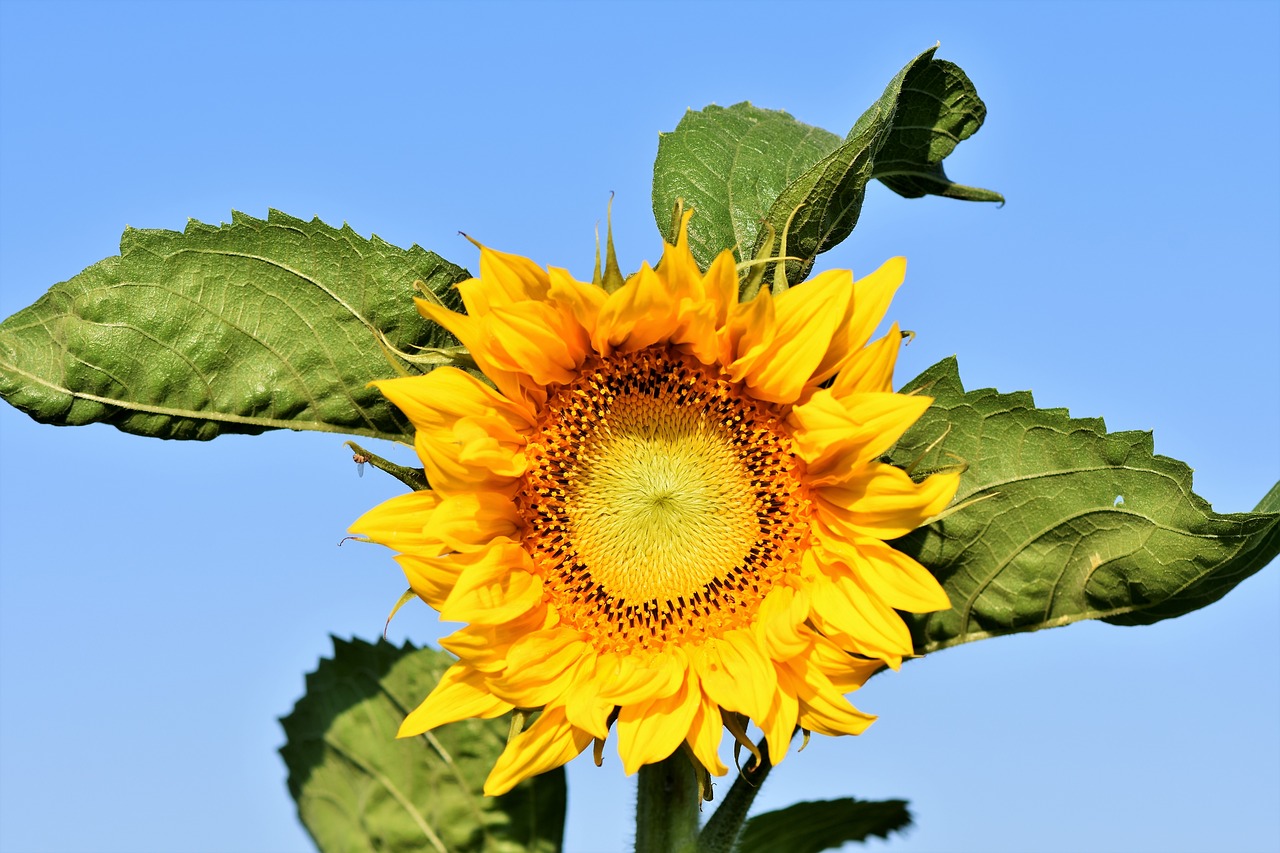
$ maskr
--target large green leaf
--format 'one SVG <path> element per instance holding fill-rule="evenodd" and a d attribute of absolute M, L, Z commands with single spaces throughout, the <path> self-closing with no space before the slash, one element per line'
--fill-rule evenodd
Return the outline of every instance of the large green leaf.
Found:
<path fill-rule="evenodd" d="M 419 738 L 396 740 L 395 735 L 402 718 L 427 695 L 454 658 L 433 649 L 398 648 L 381 640 L 375 646 L 359 640 L 347 642 L 334 637 L 334 659 L 321 661 L 317 671 L 306 676 L 307 690 L 290 715 L 281 720 L 288 741 L 280 751 L 289 769 L 288 786 L 297 803 L 300 818 L 322 852 L 413 851 L 506 853 L 560 850 L 567 793 L 563 768 L 533 777 L 500 798 L 482 796 L 483 781 L 506 743 L 508 720 L 466 720 L 439 728 Z"/>
<path fill-rule="evenodd" d="M 953 357 L 928 369 L 906 386 L 936 398 L 934 403 L 891 452 L 892 462 L 921 473 L 961 462 L 966 464 L 953 513 L 893 543 L 932 570 L 948 592 L 953 606 L 949 611 L 908 617 L 919 654 L 987 637 L 1097 619 L 1117 624 L 1147 624 L 1187 613 L 1217 600 L 1280 554 L 1280 491 L 1274 489 L 1253 513 L 1219 514 L 1191 491 L 1191 470 L 1182 462 L 1154 454 L 1150 432 L 1107 433 L 1101 419 L 1074 419 L 1063 409 L 1036 409 L 1029 393 L 1000 394 L 990 388 L 965 392 Z"/>
<path fill-rule="evenodd" d="M 419 317 L 413 302 L 415 280 L 451 307 L 460 307 L 454 283 L 467 277 L 466 271 L 418 247 L 405 250 L 315 221 L 307 222 L 272 211 L 266 221 L 235 213 L 231 224 L 216 227 L 192 221 L 184 232 L 126 229 L 119 255 L 93 265 L 0 324 L 0 396 L 41 422 L 67 426 L 106 421 L 127 432 L 161 438 L 210 439 L 224 432 L 256 433 L 275 428 L 308 429 L 389 438 L 412 434 L 406 420 L 367 383 L 396 374 L 391 359 L 412 372 L 414 365 L 391 353 L 418 356 L 420 349 L 456 345 L 456 339 Z"/>
<path fill-rule="evenodd" d="M 698 210 L 689 227 L 690 247 L 704 268 L 723 248 L 735 248 L 740 258 L 752 257 L 768 238 L 769 227 L 778 235 L 787 229 L 787 253 L 802 259 L 788 264 L 787 277 L 791 283 L 806 277 L 816 255 L 845 239 L 856 225 L 868 181 L 880 176 L 897 192 L 911 197 L 930 193 L 971 200 L 1003 201 L 997 193 L 952 184 L 942 171 L 941 160 L 981 126 L 986 111 L 971 82 L 956 65 L 932 58 L 936 47 L 919 55 L 895 76 L 879 99 L 859 118 L 845 138 L 799 122 L 787 113 L 761 109 L 746 103 L 687 112 L 675 130 L 660 137 L 653 184 L 654 213 L 661 231 L 670 240 L 671 211 L 679 198 Z"/>
<path fill-rule="evenodd" d="M 745 823 L 735 850 L 739 853 L 773 853 L 780 850 L 789 853 L 815 853 L 838 848 L 850 841 L 863 841 L 871 837 L 887 838 L 889 833 L 906 828 L 913 822 L 906 802 L 901 800 L 860 801 L 850 797 L 835 800 L 800 802 L 783 809 L 754 816 Z"/>

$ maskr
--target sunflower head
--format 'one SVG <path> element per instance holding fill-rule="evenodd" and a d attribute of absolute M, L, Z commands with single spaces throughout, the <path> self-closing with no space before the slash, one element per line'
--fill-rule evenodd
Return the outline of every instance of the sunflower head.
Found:
<path fill-rule="evenodd" d="M 881 666 L 897 667 L 913 646 L 898 610 L 924 612 L 950 606 L 934 577 L 888 544 L 942 510 L 956 492 L 957 474 L 935 475 L 920 482 L 878 459 L 931 403 L 927 397 L 892 393 L 891 376 L 901 337 L 897 327 L 869 342 L 906 270 L 899 257 L 857 282 L 849 271 L 829 271 L 774 297 L 767 288 L 743 303 L 733 255 L 724 251 L 704 273 L 687 249 L 687 211 L 656 269 L 647 265 L 611 291 L 516 256 L 481 248 L 480 276 L 459 284 L 466 315 L 420 300 L 420 312 L 459 337 L 488 381 L 450 367 L 376 385 L 416 426 L 415 445 L 432 488 L 391 499 L 358 519 L 351 530 L 394 549 L 415 593 L 460 628 L 441 643 L 460 658 L 399 730 L 410 737 L 451 721 L 538 709 L 536 720 L 511 740 L 486 782 L 486 794 L 499 795 L 529 776 L 561 765 L 613 732 L 627 773 L 665 758 L 682 746 L 711 774 L 728 772 L 717 754 L 724 727 L 742 740 L 748 720 L 763 730 L 773 762 L 783 759 L 796 728 L 832 735 L 861 733 L 873 719 L 844 699 Z"/>

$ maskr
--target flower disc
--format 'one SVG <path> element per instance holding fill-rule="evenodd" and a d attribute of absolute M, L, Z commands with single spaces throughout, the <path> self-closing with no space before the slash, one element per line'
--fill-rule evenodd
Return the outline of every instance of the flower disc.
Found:
<path fill-rule="evenodd" d="M 733 385 L 690 358 L 663 347 L 650 348 L 584 366 L 580 378 L 560 388 L 549 398 L 540 430 L 528 439 L 528 467 L 516 502 L 526 527 L 524 539 L 562 621 L 588 634 L 599 651 L 655 650 L 748 626 L 779 573 L 798 573 L 798 551 L 807 533 L 807 502 L 785 424 L 766 406 L 736 392 Z"/>

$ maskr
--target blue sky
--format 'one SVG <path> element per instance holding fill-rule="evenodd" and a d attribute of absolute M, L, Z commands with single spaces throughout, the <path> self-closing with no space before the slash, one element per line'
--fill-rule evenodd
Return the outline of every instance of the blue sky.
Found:
<path fill-rule="evenodd" d="M 594 230 L 611 192 L 623 268 L 659 255 L 648 195 L 658 131 L 673 129 L 685 109 L 748 100 L 842 134 L 905 61 L 935 42 L 973 77 L 990 110 L 986 127 L 947 161 L 953 179 L 1003 191 L 1004 208 L 934 199 L 906 201 L 875 185 L 853 238 L 818 262 L 868 272 L 892 254 L 909 257 L 908 279 L 889 315 L 919 334 L 900 362 L 899 380 L 956 353 L 968 388 L 1034 389 L 1039 403 L 1106 419 L 1110 429 L 1154 429 L 1156 449 L 1196 468 L 1196 490 L 1223 512 L 1249 510 L 1280 474 L 1280 3 L 520 4 L 0 3 L 0 317 L 26 307 L 51 285 L 116 252 L 123 226 L 181 229 L 188 217 L 219 223 L 235 208 L 262 217 L 271 206 L 475 264 L 462 229 L 495 247 L 590 275 Z M 55 430 L 0 407 L 0 851 L 290 851 L 310 849 L 284 787 L 279 725 L 333 634 L 374 639 L 404 583 L 385 551 L 335 545 L 352 519 L 399 488 L 374 472 L 358 479 L 338 437 L 306 434 L 225 437 L 208 444 L 150 442 L 103 426 Z M 757 801 L 762 808 L 843 795 L 910 798 L 919 825 L 887 846 L 899 851 L 1276 850 L 1280 833 L 1280 583 L 1273 565 L 1207 610 L 1145 629 L 1086 624 L 950 649 L 874 681 L 854 701 L 882 718 L 862 738 L 818 739 L 779 767 Z M 621 850 L 629 846 L 631 789 L 616 760 L 571 765 L 569 851 Z M 426 643 L 440 635 L 432 613 L 421 607 L 402 610 L 389 636 Z"/>

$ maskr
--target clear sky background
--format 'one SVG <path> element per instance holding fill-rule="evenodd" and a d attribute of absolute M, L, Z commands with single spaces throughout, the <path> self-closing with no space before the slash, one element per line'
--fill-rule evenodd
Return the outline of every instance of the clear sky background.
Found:
<path fill-rule="evenodd" d="M 0 3 L 0 317 L 116 250 L 123 226 L 181 229 L 189 217 L 217 224 L 237 209 L 262 217 L 270 207 L 431 249 L 474 270 L 476 251 L 456 232 L 590 276 L 594 228 L 615 190 L 614 224 L 624 269 L 660 255 L 648 194 L 658 131 L 673 129 L 686 108 L 750 100 L 842 134 L 903 64 L 933 43 L 971 75 L 990 110 L 987 125 L 946 163 L 953 179 L 1003 191 L 1006 207 L 901 198 L 874 184 L 854 237 L 818 262 L 868 272 L 892 254 L 909 257 L 908 279 L 889 315 L 919 334 L 900 361 L 899 381 L 954 353 L 968 388 L 1034 389 L 1039 404 L 1105 418 L 1110 429 L 1154 429 L 1157 450 L 1196 468 L 1196 490 L 1222 511 L 1248 511 L 1280 475 L 1280 8 L 1275 2 L 1164 3 L 606 4 Z M 333 634 L 374 639 L 405 582 L 384 549 L 336 545 L 351 520 L 401 487 L 374 471 L 359 479 L 339 436 L 295 433 L 163 444 L 101 426 L 56 430 L 0 408 L 0 851 L 307 851 L 285 785 L 277 717 L 288 713 Z M 835 796 L 910 798 L 918 826 L 875 851 L 1276 850 L 1280 843 L 1280 568 L 1273 565 L 1203 612 L 1143 629 L 1087 624 L 953 648 L 876 680 L 853 700 L 882 719 L 861 738 L 817 739 L 772 774 L 757 807 Z M 612 851 L 630 846 L 632 787 L 613 752 L 601 770 L 585 759 L 570 765 L 569 851 Z M 425 605 L 397 616 L 390 637 L 432 643 L 441 629 Z"/>

